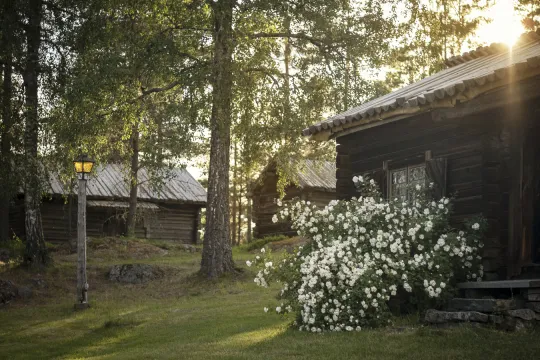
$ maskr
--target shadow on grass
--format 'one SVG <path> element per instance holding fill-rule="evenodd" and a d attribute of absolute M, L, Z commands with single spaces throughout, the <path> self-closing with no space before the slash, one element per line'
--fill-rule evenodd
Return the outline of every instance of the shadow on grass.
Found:
<path fill-rule="evenodd" d="M 540 352 L 540 343 L 538 339 L 540 332 L 538 328 L 520 333 L 509 333 L 487 328 L 464 326 L 459 328 L 447 329 L 436 329 L 428 327 L 409 328 L 405 331 L 393 331 L 393 328 L 385 328 L 355 332 L 326 333 L 318 334 L 302 332 L 290 327 L 275 336 L 269 336 L 250 345 L 245 352 L 254 356 L 245 358 L 255 358 L 262 354 L 260 358 L 269 359 L 382 359 L 409 359 L 413 360 L 430 359 L 528 359 L 538 358 Z"/>

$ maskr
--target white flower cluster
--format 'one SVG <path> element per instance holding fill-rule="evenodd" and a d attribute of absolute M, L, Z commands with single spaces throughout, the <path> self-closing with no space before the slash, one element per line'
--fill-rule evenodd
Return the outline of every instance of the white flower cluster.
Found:
<path fill-rule="evenodd" d="M 446 285 L 463 278 L 480 280 L 483 275 L 478 250 L 481 246 L 480 240 L 480 223 L 475 223 L 470 227 L 472 234 L 450 230 L 448 223 L 450 202 L 446 197 L 436 202 L 429 199 L 425 192 L 419 190 L 409 202 L 396 199 L 390 201 L 382 200 L 375 183 L 356 176 L 353 181 L 365 191 L 368 195 L 349 201 L 332 201 L 322 210 L 303 200 L 286 206 L 275 216 L 276 220 L 292 220 L 292 227 L 302 236 L 312 240 L 309 244 L 283 259 L 276 265 L 267 259 L 257 257 L 254 262 L 260 269 L 254 281 L 265 288 L 270 280 L 276 279 L 283 284 L 279 295 L 289 303 L 276 308 L 276 313 L 297 312 L 299 329 L 313 332 L 332 331 L 350 331 L 378 325 L 388 321 L 389 313 L 387 302 L 401 288 L 413 294 L 423 293 L 427 298 L 438 299 L 450 288 Z"/>

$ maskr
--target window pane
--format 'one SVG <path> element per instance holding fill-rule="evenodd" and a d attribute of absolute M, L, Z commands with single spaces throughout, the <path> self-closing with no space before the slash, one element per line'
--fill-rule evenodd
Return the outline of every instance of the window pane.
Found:
<path fill-rule="evenodd" d="M 403 200 L 406 198 L 407 194 L 407 189 L 406 184 L 395 184 L 392 190 L 392 198 L 397 198 L 401 200 Z"/>
<path fill-rule="evenodd" d="M 397 170 L 392 172 L 392 184 L 405 184 L 407 181 L 407 173 L 406 169 L 401 169 L 403 170 Z"/>
<path fill-rule="evenodd" d="M 409 199 L 412 195 L 412 193 L 409 194 L 408 188 L 417 186 L 415 185 L 425 186 L 425 181 L 426 177 L 424 164 L 419 166 L 409 167 L 405 169 L 401 169 L 395 170 L 391 172 L 391 182 L 390 193 L 392 199 L 397 198 L 401 200 Z"/>
<path fill-rule="evenodd" d="M 409 175 L 408 182 L 409 188 L 412 188 L 417 186 L 418 185 L 422 186 L 420 187 L 425 187 L 425 166 L 421 166 L 410 167 L 409 170 Z M 408 194 L 408 198 L 412 201 L 412 196 L 413 196 L 412 192 Z"/>
<path fill-rule="evenodd" d="M 409 168 L 409 182 L 418 182 L 422 181 L 422 183 L 425 179 L 425 167 L 423 166 L 418 166 L 414 167 Z"/>
<path fill-rule="evenodd" d="M 407 188 L 406 190 L 407 184 L 407 169 L 396 170 L 391 172 L 391 188 L 390 190 L 392 199 L 397 198 L 403 200 L 406 198 Z"/>

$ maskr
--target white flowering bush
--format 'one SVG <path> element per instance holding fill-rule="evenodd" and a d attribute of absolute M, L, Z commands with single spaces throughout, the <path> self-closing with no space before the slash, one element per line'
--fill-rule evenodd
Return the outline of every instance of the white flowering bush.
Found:
<path fill-rule="evenodd" d="M 332 201 L 322 210 L 304 200 L 284 205 L 281 211 L 274 216 L 274 221 L 290 221 L 298 234 L 310 240 L 308 244 L 277 260 L 264 248 L 248 266 L 254 266 L 259 270 L 254 280 L 257 285 L 267 287 L 272 280 L 281 283 L 280 296 L 282 304 L 274 309 L 278 313 L 294 312 L 297 316 L 296 324 L 300 330 L 316 332 L 331 331 L 357 331 L 365 327 L 374 327 L 388 322 L 390 315 L 388 301 L 400 291 L 406 291 L 417 301 L 439 301 L 449 295 L 453 284 L 465 280 L 480 280 L 483 274 L 478 252 L 482 245 L 480 240 L 485 222 L 480 218 L 466 224 L 466 229 L 460 232 L 449 225 L 451 202 L 448 198 L 432 201 L 427 190 L 417 187 L 409 190 L 410 200 L 404 201 L 396 199 L 388 201 L 382 198 L 374 181 L 355 176 L 353 180 L 363 195 L 348 201 Z"/>

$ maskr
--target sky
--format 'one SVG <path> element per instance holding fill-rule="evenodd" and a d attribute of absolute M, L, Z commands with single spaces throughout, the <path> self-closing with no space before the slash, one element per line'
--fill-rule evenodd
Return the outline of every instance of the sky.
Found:
<path fill-rule="evenodd" d="M 483 14 L 485 16 L 492 19 L 491 22 L 480 27 L 477 32 L 477 38 L 486 45 L 496 42 L 503 42 L 510 46 L 514 44 L 517 39 L 525 30 L 522 25 L 520 17 L 514 11 L 514 3 L 517 1 L 509 0 L 497 0 L 494 5 Z"/>

